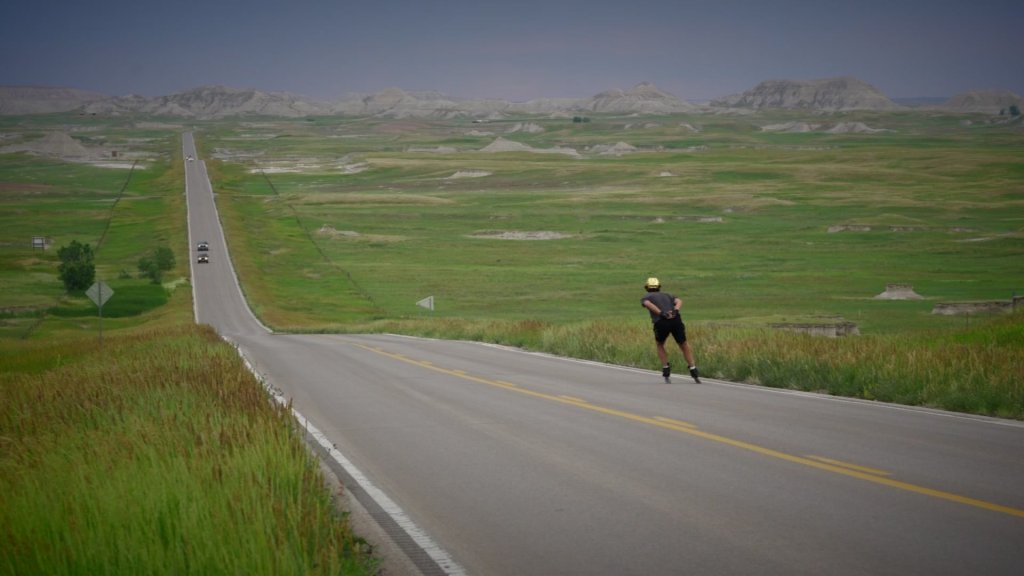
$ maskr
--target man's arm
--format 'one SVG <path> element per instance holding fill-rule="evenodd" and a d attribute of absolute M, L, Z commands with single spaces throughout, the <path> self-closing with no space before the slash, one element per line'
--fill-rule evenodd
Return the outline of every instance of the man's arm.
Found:
<path fill-rule="evenodd" d="M 661 310 L 652 300 L 644 300 L 642 303 L 644 307 L 648 309 L 654 314 L 666 318 L 671 318 L 678 314 L 679 307 L 681 306 L 681 299 L 675 298 L 673 302 L 673 308 L 669 310 Z"/>

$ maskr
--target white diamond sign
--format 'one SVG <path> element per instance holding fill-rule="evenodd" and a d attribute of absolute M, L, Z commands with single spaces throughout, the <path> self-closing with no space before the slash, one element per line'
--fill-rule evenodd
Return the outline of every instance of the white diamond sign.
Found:
<path fill-rule="evenodd" d="M 114 293 L 113 289 L 101 281 L 95 283 L 86 291 L 86 295 L 99 307 L 102 307 L 105 303 Z"/>

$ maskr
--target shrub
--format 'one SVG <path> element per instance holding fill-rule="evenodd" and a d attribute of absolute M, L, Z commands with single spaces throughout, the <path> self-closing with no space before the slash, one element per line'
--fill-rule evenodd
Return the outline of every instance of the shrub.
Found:
<path fill-rule="evenodd" d="M 58 267 L 59 276 L 68 292 L 80 292 L 86 290 L 95 281 L 95 273 L 94 254 L 90 245 L 80 243 L 76 240 L 67 245 L 62 247 L 58 250 L 58 257 L 61 262 Z"/>

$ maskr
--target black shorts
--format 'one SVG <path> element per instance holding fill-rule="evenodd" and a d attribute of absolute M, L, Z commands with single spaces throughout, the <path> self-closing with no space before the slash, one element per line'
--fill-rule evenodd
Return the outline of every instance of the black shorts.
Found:
<path fill-rule="evenodd" d="M 668 336 L 672 335 L 675 340 L 679 345 L 687 341 L 686 334 L 685 325 L 678 315 L 674 318 L 670 319 L 660 319 L 654 323 L 653 329 L 656 342 L 663 343 L 667 340 Z"/>

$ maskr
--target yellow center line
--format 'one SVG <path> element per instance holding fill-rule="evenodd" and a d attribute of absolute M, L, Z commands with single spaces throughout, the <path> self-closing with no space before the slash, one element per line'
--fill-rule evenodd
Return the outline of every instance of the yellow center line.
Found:
<path fill-rule="evenodd" d="M 587 402 L 588 401 L 582 399 L 566 395 L 559 395 L 559 398 L 567 400 L 573 403 L 579 403 L 586 404 Z"/>
<path fill-rule="evenodd" d="M 519 387 L 511 383 L 474 376 L 459 370 L 448 369 L 362 344 L 353 345 L 390 358 L 469 381 L 484 384 L 551 401 L 687 434 L 789 462 L 906 491 L 1009 515 L 1024 518 L 1024 509 L 1016 508 L 913 484 L 886 477 L 887 473 L 867 468 L 818 457 L 806 457 L 790 454 L 743 441 L 699 430 L 691 424 L 662 417 L 649 417 L 613 408 L 592 404 L 569 397 L 544 393 Z"/>
<path fill-rule="evenodd" d="M 832 459 L 814 455 L 807 455 L 808 458 L 818 461 L 859 471 L 880 476 L 891 476 L 891 473 L 881 470 Z"/>
<path fill-rule="evenodd" d="M 656 416 L 653 420 L 664 423 L 676 426 L 680 426 L 696 430 L 697 426 L 687 422 L 676 420 L 671 418 Z"/>

